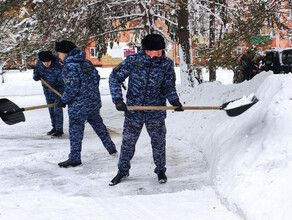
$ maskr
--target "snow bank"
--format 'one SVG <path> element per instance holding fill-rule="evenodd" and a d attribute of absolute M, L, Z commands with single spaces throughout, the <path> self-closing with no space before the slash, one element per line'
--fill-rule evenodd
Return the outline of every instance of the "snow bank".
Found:
<path fill-rule="evenodd" d="M 234 212 L 247 219 L 265 220 L 292 219 L 292 211 L 290 207 L 292 200 L 292 190 L 290 186 L 292 179 L 292 150 L 291 146 L 292 138 L 292 116 L 291 112 L 292 106 L 292 75 L 274 75 L 263 72 L 250 81 L 239 84 L 222 86 L 217 82 L 202 84 L 198 88 L 180 91 L 182 100 L 189 105 L 216 105 L 254 93 L 259 102 L 242 114 L 236 117 L 228 117 L 224 111 L 202 111 L 186 112 L 174 121 L 170 120 L 170 125 L 179 121 L 179 126 L 182 130 L 167 129 L 175 131 L 171 134 L 183 139 L 183 143 L 192 143 L 193 147 L 200 148 L 209 164 L 210 175 L 218 195 L 223 203 Z"/>
<path fill-rule="evenodd" d="M 212 177 L 219 194 L 223 196 L 231 207 L 239 212 L 244 214 L 248 219 L 291 219 L 292 215 L 292 211 L 289 204 L 291 204 L 292 192 L 290 185 L 292 181 L 292 150 L 291 146 L 292 138 L 292 132 L 291 128 L 292 120 L 292 116 L 291 112 L 292 106 L 292 75 L 272 75 L 267 78 L 255 92 L 260 101 L 245 113 L 235 118 L 230 119 L 223 122 L 213 135 L 212 141 L 210 145 L 205 147 L 209 150 L 208 156 L 213 159 L 209 161 L 212 171 Z"/>

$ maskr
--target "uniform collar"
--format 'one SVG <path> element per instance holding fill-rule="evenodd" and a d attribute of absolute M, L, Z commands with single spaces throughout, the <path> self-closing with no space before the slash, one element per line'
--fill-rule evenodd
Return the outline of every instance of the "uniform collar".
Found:
<path fill-rule="evenodd" d="M 165 57 L 165 52 L 163 49 L 162 54 L 162 56 L 161 57 L 157 57 L 149 58 L 151 57 L 145 54 L 145 50 L 141 49 L 138 53 L 138 54 L 142 55 L 145 60 L 153 63 L 158 63 L 162 62 L 162 61 Z"/>

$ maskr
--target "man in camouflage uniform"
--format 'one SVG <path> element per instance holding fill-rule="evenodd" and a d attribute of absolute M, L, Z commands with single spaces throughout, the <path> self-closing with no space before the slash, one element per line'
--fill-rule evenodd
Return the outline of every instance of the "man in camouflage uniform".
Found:
<path fill-rule="evenodd" d="M 164 183 L 168 180 L 165 174 L 166 170 L 165 142 L 166 136 L 166 129 L 165 125 L 166 111 L 157 110 L 143 111 L 138 111 L 128 110 L 122 96 L 121 85 L 124 80 L 129 77 L 127 97 L 127 105 L 132 106 L 166 106 L 166 98 L 174 106 L 178 106 L 177 110 L 182 112 L 182 106 L 176 91 L 175 84 L 175 76 L 173 63 L 171 59 L 167 58 L 164 52 L 165 44 L 163 36 L 155 34 L 149 34 L 142 41 L 142 49 L 136 54 L 130 55 L 119 65 L 112 72 L 109 79 L 110 88 L 112 99 L 116 106 L 117 110 L 121 111 L 125 111 L 125 117 L 121 152 L 118 164 L 118 174 L 111 180 L 110 185 L 117 185 L 121 180 L 129 175 L 130 161 L 134 157 L 135 146 L 143 126 L 145 124 L 151 140 L 154 162 L 156 166 L 154 171 L 158 176 L 159 183 Z"/>
<path fill-rule="evenodd" d="M 238 65 L 236 73 L 234 74 L 233 83 L 240 83 L 246 80 L 251 80 L 259 71 L 259 70 L 256 59 L 256 53 L 253 49 L 249 49 L 248 51 L 241 56 L 240 61 Z"/>
<path fill-rule="evenodd" d="M 77 166 L 81 164 L 81 148 L 84 132 L 85 120 L 89 123 L 100 138 L 104 146 L 111 155 L 117 153 L 115 145 L 112 141 L 100 115 L 101 102 L 99 88 L 99 83 L 100 77 L 96 69 L 89 60 L 85 59 L 86 55 L 84 51 L 80 51 L 75 45 L 75 44 L 69 41 L 64 40 L 60 42 L 56 42 L 55 48 L 58 53 L 60 58 L 64 64 L 62 74 L 65 85 L 64 93 L 58 103 L 58 106 L 64 107 L 68 104 L 69 123 L 70 145 L 70 150 L 69 159 L 58 164 L 61 167 Z"/>
<path fill-rule="evenodd" d="M 58 62 L 60 61 L 58 57 L 53 55 L 51 51 L 42 51 L 38 53 L 39 59 L 36 64 L 33 74 L 33 80 L 38 81 L 41 79 L 45 80 L 49 84 L 55 89 L 60 92 L 63 92 L 63 87 L 64 87 L 61 75 L 62 69 L 62 65 Z M 49 110 L 51 120 L 52 128 L 47 134 L 53 137 L 59 137 L 63 135 L 63 112 L 62 108 L 58 107 L 50 107 Z M 45 97 L 48 104 L 56 103 L 59 99 L 59 97 L 46 86 L 42 84 Z"/>

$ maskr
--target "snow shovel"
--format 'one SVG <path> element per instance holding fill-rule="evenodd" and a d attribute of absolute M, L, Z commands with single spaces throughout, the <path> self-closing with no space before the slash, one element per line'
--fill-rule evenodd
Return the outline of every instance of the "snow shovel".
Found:
<path fill-rule="evenodd" d="M 23 113 L 23 111 L 27 111 L 32 110 L 44 108 L 54 107 L 58 104 L 56 103 L 45 105 L 36 106 L 23 108 L 19 108 L 16 104 L 11 101 L 7 99 L 3 98 L 4 99 L 0 99 L 0 116 L 1 118 L 6 124 L 11 125 L 21 122 L 23 122 L 25 121 L 25 117 Z M 45 80 L 41 79 L 42 83 L 44 84 L 55 93 L 60 97 L 61 97 L 61 94 L 49 85 Z"/>
<path fill-rule="evenodd" d="M 258 99 L 254 96 L 251 101 L 251 103 L 246 104 L 232 108 L 228 108 L 228 105 L 233 102 L 240 100 L 240 99 L 233 100 L 225 103 L 220 106 L 183 106 L 182 109 L 185 110 L 224 110 L 227 114 L 228 116 L 233 117 L 237 116 L 241 114 L 247 110 L 256 103 L 258 102 Z M 174 110 L 178 107 L 174 106 L 127 106 L 127 109 L 130 110 Z"/>
<path fill-rule="evenodd" d="M 229 108 L 227 108 L 230 103 L 238 101 L 239 99 L 234 100 L 224 103 L 220 106 L 183 106 L 182 109 L 185 110 L 222 110 L 226 111 L 227 115 L 231 117 L 233 117 L 237 116 L 241 114 L 247 110 L 256 103 L 258 102 L 258 99 L 254 96 L 251 101 L 250 103 L 246 104 L 233 108 L 227 109 Z M 127 106 L 127 110 L 174 110 L 178 107 L 174 106 Z M 48 84 L 45 80 L 41 79 L 42 83 L 44 84 L 56 94 L 60 97 L 62 96 L 62 95 Z"/>
<path fill-rule="evenodd" d="M 27 111 L 44 108 L 54 107 L 58 104 L 56 103 L 46 105 L 42 105 L 29 107 L 21 108 L 11 101 L 5 98 L 1 98 L 3 99 L 0 99 L 0 116 L 1 118 L 6 124 L 11 125 L 17 124 L 17 123 L 26 121 L 25 120 L 25 117 L 23 113 L 23 111 Z"/>
<path fill-rule="evenodd" d="M 41 82 L 45 85 L 52 91 L 60 97 L 62 96 L 59 92 L 49 85 L 46 81 L 41 78 Z"/>

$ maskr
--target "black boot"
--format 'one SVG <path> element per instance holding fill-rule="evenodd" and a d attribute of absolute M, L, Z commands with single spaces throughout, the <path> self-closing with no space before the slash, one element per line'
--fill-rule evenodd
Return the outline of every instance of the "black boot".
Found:
<path fill-rule="evenodd" d="M 158 181 L 161 185 L 162 184 L 167 182 L 167 178 L 165 174 L 166 173 L 161 173 L 159 174 L 158 175 Z"/>
<path fill-rule="evenodd" d="M 69 159 L 63 162 L 58 163 L 59 166 L 65 168 L 71 167 L 75 167 L 81 165 L 82 164 L 80 160 L 80 162 L 76 162 L 70 161 Z"/>
<path fill-rule="evenodd" d="M 58 131 L 54 132 L 51 136 L 52 138 L 57 137 L 61 137 L 64 133 L 61 131 Z"/>
<path fill-rule="evenodd" d="M 117 154 L 117 150 L 115 149 L 112 151 L 108 153 L 111 155 L 116 155 Z"/>
<path fill-rule="evenodd" d="M 129 176 L 128 174 L 124 175 L 123 175 L 119 173 L 111 180 L 112 181 L 108 184 L 111 186 L 113 186 L 121 182 L 121 180 L 122 180 Z"/>
<path fill-rule="evenodd" d="M 47 131 L 47 135 L 51 135 L 56 132 L 56 130 L 54 126 L 48 133 Z"/>

